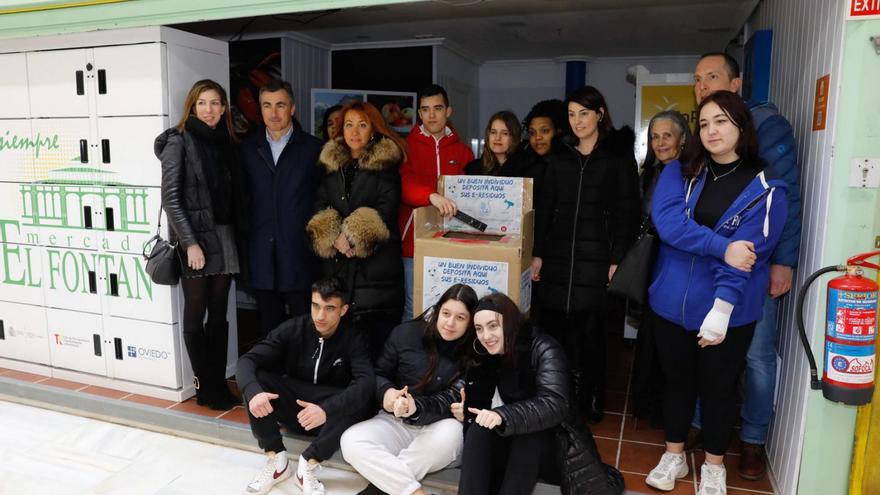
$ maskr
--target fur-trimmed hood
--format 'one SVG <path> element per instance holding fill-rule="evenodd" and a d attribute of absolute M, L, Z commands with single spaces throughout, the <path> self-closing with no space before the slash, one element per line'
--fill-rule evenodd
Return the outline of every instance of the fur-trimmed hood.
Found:
<path fill-rule="evenodd" d="M 377 172 L 398 166 L 403 158 L 403 152 L 393 140 L 380 135 L 379 139 L 367 145 L 364 152 L 358 160 L 360 169 Z M 325 168 L 328 174 L 339 170 L 352 160 L 350 149 L 344 143 L 342 137 L 328 142 L 324 145 L 319 158 L 319 164 Z"/>

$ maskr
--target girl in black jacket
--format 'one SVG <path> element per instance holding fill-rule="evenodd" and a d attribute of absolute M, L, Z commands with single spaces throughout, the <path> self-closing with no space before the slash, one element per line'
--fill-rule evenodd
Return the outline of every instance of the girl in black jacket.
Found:
<path fill-rule="evenodd" d="M 510 494 L 531 494 L 539 476 L 549 482 L 559 479 L 554 431 L 569 415 L 569 393 L 568 370 L 565 354 L 559 344 L 549 336 L 536 332 L 511 300 L 504 294 L 497 293 L 482 298 L 475 309 L 474 317 L 477 339 L 473 344 L 477 362 L 467 372 L 464 403 L 453 404 L 453 414 L 468 423 L 463 455 L 459 495 Z"/>
<path fill-rule="evenodd" d="M 372 484 L 361 494 L 425 494 L 419 481 L 427 474 L 445 468 L 460 457 L 463 439 L 461 423 L 453 418 L 450 409 L 451 404 L 460 400 L 458 391 L 464 386 L 460 376 L 474 336 L 472 317 L 477 298 L 472 288 L 462 283 L 449 288 L 434 306 L 417 318 L 397 326 L 390 335 L 376 365 L 376 398 L 382 410 L 373 418 L 353 426 L 344 433 L 341 442 L 343 457 Z"/>
<path fill-rule="evenodd" d="M 236 247 L 234 223 L 240 205 L 235 201 L 234 186 L 242 178 L 234 147 L 235 140 L 226 92 L 217 82 L 202 79 L 194 84 L 186 97 L 182 121 L 156 138 L 154 150 L 162 165 L 162 206 L 169 220 L 172 242 L 177 242 L 182 266 L 181 284 L 184 296 L 183 334 L 193 373 L 198 405 L 208 404 L 212 409 L 227 410 L 238 404 L 239 400 L 230 393 L 226 380 L 226 364 L 228 333 L 227 302 L 232 276 L 239 272 L 239 261 Z M 207 311 L 207 322 L 203 323 Z"/>
<path fill-rule="evenodd" d="M 339 276 L 351 292 L 350 301 L 354 327 L 365 333 L 371 357 L 375 359 L 391 329 L 400 322 L 403 309 L 403 269 L 401 259 L 401 243 L 397 225 L 400 192 L 399 165 L 404 158 L 405 141 L 388 128 L 379 112 L 370 103 L 352 102 L 342 108 L 343 123 L 331 140 L 325 144 L 319 159 L 327 174 L 319 185 L 316 195 L 315 214 L 307 225 L 315 253 L 323 259 L 322 270 L 324 276 Z"/>
<path fill-rule="evenodd" d="M 470 175 L 481 175 L 511 177 L 520 177 L 518 170 L 513 170 L 509 167 L 505 167 L 514 151 L 519 148 L 522 130 L 515 114 L 510 111 L 505 110 L 497 112 L 491 116 L 484 133 L 485 144 L 480 157 L 470 162 L 465 168 L 465 174 Z"/>
<path fill-rule="evenodd" d="M 633 151 L 634 135 L 628 127 L 619 131 L 614 129 L 604 98 L 594 87 L 587 86 L 573 92 L 567 99 L 571 135 L 564 140 L 565 151 L 551 155 L 537 209 L 532 279 L 541 281 L 540 302 L 542 307 L 541 326 L 565 346 L 570 360 L 576 401 L 594 422 L 601 420 L 604 400 L 605 364 L 604 322 L 606 306 L 606 287 L 617 266 L 637 234 L 639 215 L 638 177 Z"/>

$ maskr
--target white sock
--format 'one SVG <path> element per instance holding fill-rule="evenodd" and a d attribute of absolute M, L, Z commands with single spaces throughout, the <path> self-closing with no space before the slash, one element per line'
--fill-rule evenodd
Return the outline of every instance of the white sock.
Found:
<path fill-rule="evenodd" d="M 275 467 L 277 472 L 280 472 L 284 470 L 288 463 L 288 459 L 286 451 L 276 452 L 274 459 Z"/>

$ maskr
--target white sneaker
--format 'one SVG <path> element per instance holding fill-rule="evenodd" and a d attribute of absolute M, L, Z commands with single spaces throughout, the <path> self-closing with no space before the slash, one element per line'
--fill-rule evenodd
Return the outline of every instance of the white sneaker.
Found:
<path fill-rule="evenodd" d="M 296 483 L 304 495 L 325 495 L 325 487 L 317 478 L 317 474 L 321 471 L 322 467 L 320 463 L 311 464 L 300 455 L 298 462 L 297 471 L 295 478 Z"/>
<path fill-rule="evenodd" d="M 246 488 L 246 494 L 251 495 L 265 495 L 271 490 L 273 486 L 281 482 L 290 477 L 291 473 L 286 453 L 287 452 L 271 453 L 264 467 Z"/>
<path fill-rule="evenodd" d="M 726 469 L 724 465 L 717 465 L 704 462 L 701 468 L 701 477 L 699 486 L 698 495 L 726 495 Z"/>
<path fill-rule="evenodd" d="M 660 490 L 667 491 L 673 490 L 675 485 L 675 481 L 688 475 L 689 471 L 686 458 L 684 453 L 674 454 L 676 453 L 664 452 L 659 463 L 649 474 L 646 479 L 646 483 L 651 486 Z"/>

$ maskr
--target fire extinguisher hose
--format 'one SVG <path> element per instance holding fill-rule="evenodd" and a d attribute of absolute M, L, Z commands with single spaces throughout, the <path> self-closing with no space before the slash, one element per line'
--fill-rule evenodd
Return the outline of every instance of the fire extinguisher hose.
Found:
<path fill-rule="evenodd" d="M 816 362 L 811 349 L 809 340 L 806 333 L 803 312 L 804 301 L 808 290 L 812 283 L 821 276 L 826 273 L 833 272 L 846 271 L 846 265 L 836 265 L 824 267 L 818 270 L 809 276 L 799 291 L 796 304 L 797 322 L 801 341 L 809 363 L 810 369 L 810 385 L 812 390 L 820 390 L 820 385 Z"/>

